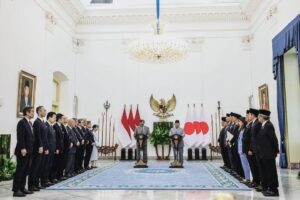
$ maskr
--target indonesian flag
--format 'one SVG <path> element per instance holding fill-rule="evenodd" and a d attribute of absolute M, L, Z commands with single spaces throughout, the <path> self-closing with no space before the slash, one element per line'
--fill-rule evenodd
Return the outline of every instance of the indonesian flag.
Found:
<path fill-rule="evenodd" d="M 192 148 L 195 145 L 196 141 L 196 131 L 194 125 L 195 120 L 196 122 L 196 118 L 195 114 L 196 114 L 195 110 L 195 106 L 193 107 L 193 111 L 192 113 L 189 104 L 188 106 L 187 113 L 185 122 L 184 127 L 184 131 L 185 135 L 184 140 L 185 143 L 188 148 Z"/>
<path fill-rule="evenodd" d="M 118 135 L 118 139 L 122 147 L 125 148 L 131 143 L 131 139 L 130 128 L 129 126 L 127 117 L 126 112 L 125 105 L 124 108 L 121 120 L 121 124 L 119 128 Z"/>
<path fill-rule="evenodd" d="M 132 106 L 131 106 L 128 118 L 128 123 L 130 128 L 131 142 L 130 147 L 133 147 L 131 148 L 135 147 L 136 143 L 136 141 L 134 137 L 133 137 L 136 126 L 134 117 L 133 115 Z"/>
<path fill-rule="evenodd" d="M 134 119 L 136 127 L 137 126 L 139 126 L 139 125 L 141 118 L 140 120 L 139 108 L 137 104 L 137 106 L 136 113 Z"/>

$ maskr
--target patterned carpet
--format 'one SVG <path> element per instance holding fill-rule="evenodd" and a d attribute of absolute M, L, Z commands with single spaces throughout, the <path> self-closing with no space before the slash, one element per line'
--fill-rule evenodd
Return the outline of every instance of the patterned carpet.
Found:
<path fill-rule="evenodd" d="M 167 162 L 159 162 L 153 161 L 148 164 L 150 168 L 138 169 L 133 168 L 134 162 L 115 162 L 103 163 L 96 169 L 88 171 L 82 174 L 47 188 L 50 190 L 242 190 L 246 191 L 251 190 L 244 185 L 240 183 L 213 163 L 207 162 L 203 163 L 197 162 L 185 162 L 185 169 L 170 169 Z"/>

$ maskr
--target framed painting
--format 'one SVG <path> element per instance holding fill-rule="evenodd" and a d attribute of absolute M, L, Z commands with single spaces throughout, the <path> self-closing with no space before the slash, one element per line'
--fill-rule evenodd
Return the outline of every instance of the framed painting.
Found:
<path fill-rule="evenodd" d="M 264 109 L 269 110 L 269 97 L 268 86 L 269 85 L 265 84 L 259 87 L 259 99 L 260 109 Z"/>
<path fill-rule="evenodd" d="M 22 117 L 23 115 L 23 109 L 26 107 L 30 106 L 34 107 L 35 100 L 36 84 L 36 76 L 24 71 L 21 71 L 19 75 L 18 97 L 17 102 L 17 117 Z"/>

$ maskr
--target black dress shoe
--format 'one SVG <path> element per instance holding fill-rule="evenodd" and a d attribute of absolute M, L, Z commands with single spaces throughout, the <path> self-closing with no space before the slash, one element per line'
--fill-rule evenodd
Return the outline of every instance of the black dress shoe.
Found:
<path fill-rule="evenodd" d="M 256 186 L 255 188 L 257 192 L 263 192 L 267 190 L 261 186 L 260 184 L 257 188 Z"/>
<path fill-rule="evenodd" d="M 38 189 L 46 189 L 46 187 L 45 187 L 41 185 L 42 186 L 37 186 Z"/>
<path fill-rule="evenodd" d="M 16 197 L 25 197 L 26 196 L 23 192 L 19 190 L 19 191 L 13 193 L 13 196 Z"/>
<path fill-rule="evenodd" d="M 25 188 L 22 192 L 25 194 L 33 194 L 35 192 L 31 191 L 30 191 L 26 189 Z"/>
<path fill-rule="evenodd" d="M 33 192 L 36 191 L 40 191 L 40 189 L 34 186 L 33 187 L 29 187 L 28 190 Z"/>
<path fill-rule="evenodd" d="M 279 196 L 279 192 L 278 191 L 274 191 L 266 190 L 268 191 L 264 191 L 263 194 L 265 196 L 271 197 L 275 196 Z"/>

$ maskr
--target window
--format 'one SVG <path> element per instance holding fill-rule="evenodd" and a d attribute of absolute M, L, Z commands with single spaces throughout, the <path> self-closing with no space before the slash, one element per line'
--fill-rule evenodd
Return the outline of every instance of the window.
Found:
<path fill-rule="evenodd" d="M 53 81 L 53 92 L 52 107 L 52 111 L 55 112 L 59 112 L 59 108 L 60 96 L 60 81 L 56 78 L 54 76 Z"/>

